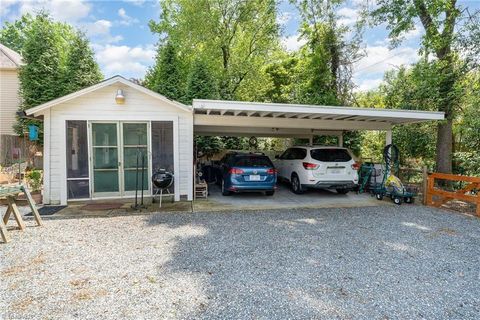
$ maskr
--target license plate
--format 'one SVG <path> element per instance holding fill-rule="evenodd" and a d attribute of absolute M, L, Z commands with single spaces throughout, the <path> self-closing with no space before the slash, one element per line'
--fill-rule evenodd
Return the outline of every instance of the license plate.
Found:
<path fill-rule="evenodd" d="M 250 175 L 249 178 L 250 181 L 259 181 L 261 180 L 261 176 L 259 175 Z"/>
<path fill-rule="evenodd" d="M 343 173 L 343 169 L 341 168 L 330 168 L 327 170 L 329 174 L 341 174 Z"/>

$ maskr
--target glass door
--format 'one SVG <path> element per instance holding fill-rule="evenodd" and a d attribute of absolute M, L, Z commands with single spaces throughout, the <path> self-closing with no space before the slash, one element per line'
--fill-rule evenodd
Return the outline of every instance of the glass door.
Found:
<path fill-rule="evenodd" d="M 141 190 L 143 186 L 144 194 L 148 194 L 150 178 L 149 162 L 148 133 L 148 123 L 126 123 L 122 123 L 122 132 L 123 142 L 122 146 L 123 168 L 123 179 L 124 195 L 134 195 L 136 190 Z M 142 177 L 142 169 L 143 171 L 143 180 Z"/>
<path fill-rule="evenodd" d="M 93 190 L 93 197 L 121 196 L 120 179 L 120 168 L 119 153 L 118 132 L 119 128 L 117 123 L 92 123 L 92 152 Z"/>

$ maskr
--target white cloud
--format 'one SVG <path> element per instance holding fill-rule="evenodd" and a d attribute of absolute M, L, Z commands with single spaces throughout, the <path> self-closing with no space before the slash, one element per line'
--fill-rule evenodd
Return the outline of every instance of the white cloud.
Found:
<path fill-rule="evenodd" d="M 409 40 L 417 38 L 422 35 L 423 35 L 423 28 L 422 30 L 420 26 L 415 26 L 415 28 L 409 31 L 404 35 L 405 39 L 405 40 Z"/>
<path fill-rule="evenodd" d="M 374 45 L 366 48 L 366 56 L 354 65 L 354 82 L 358 85 L 355 91 L 366 91 L 376 88 L 381 83 L 385 72 L 401 66 L 408 66 L 418 61 L 419 57 L 417 49 L 410 47 L 402 47 L 391 50 L 385 45 Z"/>
<path fill-rule="evenodd" d="M 396 67 L 403 65 L 409 65 L 419 60 L 417 49 L 410 47 L 401 47 L 391 50 L 386 46 L 380 46 L 367 46 L 366 51 L 366 56 L 354 65 L 354 72 L 357 76 L 362 74 L 383 73 Z"/>
<path fill-rule="evenodd" d="M 278 15 L 277 16 L 276 22 L 280 25 L 285 25 L 292 19 L 293 15 L 291 12 L 283 12 Z"/>
<path fill-rule="evenodd" d="M 124 46 L 109 45 L 98 45 L 92 45 L 96 53 L 96 58 L 100 65 L 103 72 L 106 77 L 110 77 L 117 74 L 122 75 L 126 77 L 143 78 L 149 66 L 153 64 L 156 52 L 153 45 L 131 47 L 123 45 Z"/>
<path fill-rule="evenodd" d="M 286 50 L 291 52 L 297 50 L 306 43 L 306 40 L 301 38 L 298 34 L 290 36 L 286 37 L 285 37 L 281 39 L 281 43 L 285 48 Z"/>
<path fill-rule="evenodd" d="M 95 22 L 87 25 L 87 34 L 92 36 L 99 35 L 109 34 L 112 24 L 110 21 L 101 19 L 102 20 L 98 20 Z"/>
<path fill-rule="evenodd" d="M 89 37 L 107 43 L 116 43 L 124 39 L 120 34 L 115 36 L 111 35 L 111 28 L 113 24 L 111 21 L 102 19 L 91 23 L 84 24 L 83 27 Z"/>
<path fill-rule="evenodd" d="M 338 23 L 342 25 L 348 26 L 351 25 L 355 24 L 358 18 L 358 11 L 354 9 L 348 7 L 344 7 L 340 9 L 339 9 L 337 13 L 339 17 Z"/>
<path fill-rule="evenodd" d="M 89 15 L 92 6 L 83 0 L 29 0 L 31 1 L 23 0 L 18 2 L 19 4 L 19 14 L 31 13 L 33 14 L 41 10 L 49 12 L 54 19 L 59 21 L 71 23 L 75 23 Z"/>
<path fill-rule="evenodd" d="M 120 19 L 120 24 L 125 25 L 127 26 L 132 24 L 133 23 L 137 23 L 140 21 L 137 19 L 133 18 L 128 15 L 127 14 L 125 9 L 124 8 L 120 8 L 118 11 L 118 15 L 120 16 L 121 20 Z"/>
<path fill-rule="evenodd" d="M 367 91 L 378 88 L 378 86 L 382 83 L 383 79 L 381 76 L 380 78 L 372 79 L 364 79 L 359 81 L 356 88 L 355 89 L 356 92 L 363 91 Z"/>

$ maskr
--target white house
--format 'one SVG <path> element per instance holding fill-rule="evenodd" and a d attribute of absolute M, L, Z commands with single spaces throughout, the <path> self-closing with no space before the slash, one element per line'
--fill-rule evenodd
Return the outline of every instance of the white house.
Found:
<path fill-rule="evenodd" d="M 138 155 L 146 154 L 144 185 L 147 194 L 153 193 L 150 177 L 158 168 L 174 172 L 174 195 L 176 200 L 193 200 L 194 162 L 194 135 L 205 135 L 305 137 L 310 138 L 317 134 L 342 136 L 344 130 L 383 130 L 387 132 L 386 143 L 391 143 L 391 130 L 393 125 L 444 119 L 444 114 L 439 112 L 299 105 L 227 101 L 194 100 L 191 107 L 168 99 L 118 75 L 92 86 L 27 110 L 27 114 L 44 119 L 44 202 L 48 204 L 65 204 L 69 201 L 91 199 L 122 198 L 134 196 L 135 182 Z"/>
<path fill-rule="evenodd" d="M 19 82 L 18 73 L 19 69 L 22 64 L 22 58 L 18 53 L 1 44 L 0 45 L 0 135 L 13 135 L 15 134 L 12 127 L 15 121 L 15 116 L 21 102 L 19 94 Z"/>

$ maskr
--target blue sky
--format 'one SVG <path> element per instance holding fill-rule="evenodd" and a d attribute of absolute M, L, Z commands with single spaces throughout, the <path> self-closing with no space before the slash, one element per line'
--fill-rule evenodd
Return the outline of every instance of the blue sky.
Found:
<path fill-rule="evenodd" d="M 85 31 L 90 39 L 98 61 L 105 76 L 109 77 L 118 74 L 128 77 L 142 78 L 148 67 L 153 64 L 155 53 L 156 35 L 152 34 L 148 27 L 148 23 L 151 19 L 158 20 L 160 9 L 157 1 L 146 0 L 102 1 L 72 0 L 0 0 L 0 18 L 2 22 L 16 20 L 22 13 L 38 11 L 43 8 L 51 13 L 55 19 L 67 22 Z M 408 33 L 404 41 L 400 47 L 390 50 L 388 45 L 387 32 L 384 27 L 380 26 L 366 31 L 364 36 L 366 56 L 355 65 L 354 81 L 360 91 L 371 89 L 379 85 L 386 70 L 390 70 L 404 64 L 409 64 L 418 60 L 418 47 L 422 32 L 421 27 Z M 303 42 L 298 37 L 299 18 L 295 7 L 285 0 L 281 3 L 278 20 L 282 28 L 282 44 L 289 50 L 296 50 Z M 356 6 L 362 0 L 351 0 L 337 12 L 342 18 L 342 23 L 349 25 L 353 23 L 357 17 Z M 460 1 L 462 5 L 475 9 L 480 9 L 480 0 Z"/>

